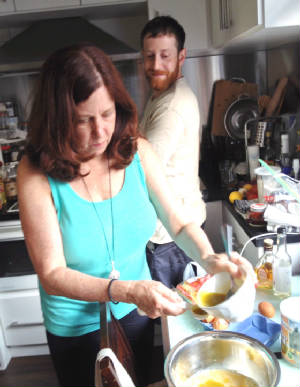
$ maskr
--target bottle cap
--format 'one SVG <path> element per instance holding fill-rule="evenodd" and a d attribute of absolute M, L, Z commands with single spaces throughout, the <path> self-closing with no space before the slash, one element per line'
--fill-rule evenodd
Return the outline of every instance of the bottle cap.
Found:
<path fill-rule="evenodd" d="M 278 227 L 277 232 L 277 233 L 281 233 L 286 234 L 287 232 L 286 227 Z"/>
<path fill-rule="evenodd" d="M 264 239 L 264 247 L 271 247 L 269 248 L 273 247 L 273 245 L 274 241 L 272 239 L 268 238 L 266 239 Z"/>

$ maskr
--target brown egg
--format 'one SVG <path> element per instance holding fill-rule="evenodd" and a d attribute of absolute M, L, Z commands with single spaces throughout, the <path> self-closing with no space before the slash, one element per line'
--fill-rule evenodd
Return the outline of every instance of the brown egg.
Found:
<path fill-rule="evenodd" d="M 212 323 L 212 322 L 215 318 L 215 317 L 211 315 L 207 315 L 205 319 L 202 320 L 203 322 L 208 323 Z"/>
<path fill-rule="evenodd" d="M 216 318 L 212 321 L 212 325 L 215 330 L 226 330 L 228 328 L 229 324 L 230 323 L 226 320 L 222 318 Z"/>
<path fill-rule="evenodd" d="M 265 316 L 269 318 L 270 318 L 274 317 L 275 313 L 275 309 L 273 305 L 269 302 L 264 301 L 259 303 L 258 308 L 259 313 L 260 313 Z"/>

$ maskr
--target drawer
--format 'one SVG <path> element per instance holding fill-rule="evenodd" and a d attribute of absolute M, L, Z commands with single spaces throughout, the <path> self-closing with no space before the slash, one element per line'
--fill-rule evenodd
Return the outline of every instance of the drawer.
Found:
<path fill-rule="evenodd" d="M 1 323 L 2 325 L 4 338 L 7 346 L 18 346 L 42 344 L 46 344 L 47 342 L 45 329 L 43 323 L 43 319 L 40 301 L 40 297 L 38 289 L 4 292 L 0 293 L 0 303 Z"/>
<path fill-rule="evenodd" d="M 38 289 L 30 290 L 10 292 L 6 292 L 0 293 L 0 297 L 1 315 L 2 325 L 4 329 L 14 326 L 35 325 L 43 323 L 43 319 L 40 302 L 40 297 Z"/>
<path fill-rule="evenodd" d="M 45 344 L 47 343 L 46 332 L 43 324 L 38 324 L 34 325 L 28 324 L 29 325 L 23 324 L 25 325 L 12 325 L 8 328 L 4 329 L 4 338 L 7 346 L 21 346 L 28 345 Z"/>

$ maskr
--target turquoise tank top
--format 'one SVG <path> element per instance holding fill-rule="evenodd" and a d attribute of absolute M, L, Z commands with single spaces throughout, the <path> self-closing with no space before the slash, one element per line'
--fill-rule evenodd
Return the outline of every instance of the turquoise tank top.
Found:
<path fill-rule="evenodd" d="M 155 231 L 157 217 L 153 206 L 150 201 L 143 171 L 138 154 L 136 154 L 132 162 L 125 170 L 125 177 L 123 186 L 120 192 L 113 198 L 95 203 L 98 215 L 101 219 L 102 226 L 92 204 L 78 195 L 69 184 L 48 177 L 62 235 L 64 253 L 67 265 L 70 268 L 97 277 L 108 278 L 112 268 L 111 261 L 107 248 L 112 249 L 111 216 L 111 200 L 113 211 L 114 233 L 115 267 L 120 273 L 120 280 L 128 280 L 151 279 L 150 271 L 147 264 L 145 248 L 148 241 Z M 46 293 L 40 283 L 41 303 L 46 329 L 53 334 L 60 336 L 78 336 L 100 329 L 99 302 L 89 302 L 50 295 Z M 116 318 L 120 319 L 135 309 L 137 305 L 124 303 L 115 304 L 111 303 L 111 308 Z M 105 231 L 104 237 L 103 227 Z"/>

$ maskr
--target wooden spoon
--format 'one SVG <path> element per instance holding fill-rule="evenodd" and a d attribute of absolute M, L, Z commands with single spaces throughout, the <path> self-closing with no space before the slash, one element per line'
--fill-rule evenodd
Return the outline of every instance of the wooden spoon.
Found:
<path fill-rule="evenodd" d="M 259 113 L 261 117 L 263 117 L 266 111 L 268 105 L 270 101 L 271 97 L 267 95 L 262 95 L 258 97 L 258 103 Z"/>
<path fill-rule="evenodd" d="M 273 95 L 267 107 L 265 116 L 268 117 L 272 116 L 277 110 L 279 106 L 284 95 L 285 89 L 287 85 L 288 81 L 288 77 L 284 77 L 279 80 Z"/>

